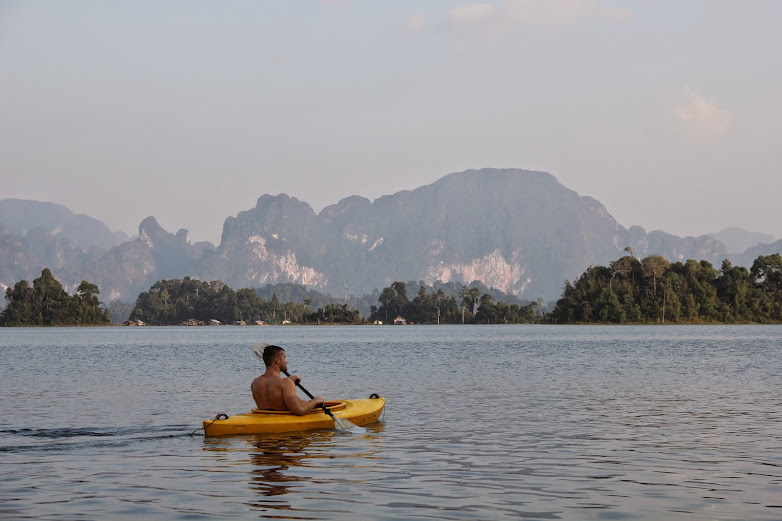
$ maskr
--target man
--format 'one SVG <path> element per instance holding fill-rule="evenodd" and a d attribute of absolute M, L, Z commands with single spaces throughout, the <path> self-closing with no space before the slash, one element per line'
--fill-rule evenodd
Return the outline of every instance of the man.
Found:
<path fill-rule="evenodd" d="M 296 384 L 300 379 L 296 374 L 283 379 L 280 372 L 287 372 L 287 363 L 285 350 L 279 346 L 267 345 L 263 352 L 263 359 L 266 366 L 265 373 L 254 379 L 251 385 L 252 394 L 258 409 L 269 409 L 281 411 L 290 411 L 297 415 L 303 415 L 324 403 L 324 399 L 320 395 L 306 402 L 297 396 Z"/>

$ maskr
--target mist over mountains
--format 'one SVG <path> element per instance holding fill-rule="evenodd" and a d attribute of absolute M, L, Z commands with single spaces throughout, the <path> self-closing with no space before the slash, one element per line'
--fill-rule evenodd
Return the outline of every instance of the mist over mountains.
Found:
<path fill-rule="evenodd" d="M 719 232 L 707 234 L 725 244 L 728 251 L 734 254 L 739 254 L 746 251 L 751 248 L 761 245 L 773 243 L 775 239 L 772 235 L 750 232 L 743 228 L 737 227 L 730 227 Z"/>
<path fill-rule="evenodd" d="M 452 174 L 426 186 L 370 200 L 354 195 L 315 213 L 309 204 L 284 194 L 260 196 L 255 207 L 225 220 L 220 244 L 190 243 L 188 230 L 169 233 L 151 216 L 142 221 L 136 238 L 113 232 L 94 218 L 74 214 L 58 204 L 8 199 L 0 201 L 0 285 L 8 287 L 23 279 L 32 280 L 47 266 L 70 292 L 84 279 L 99 285 L 103 302 L 118 300 L 130 302 L 159 279 L 190 277 L 222 281 L 234 288 L 257 287 L 270 283 L 291 282 L 334 295 L 363 295 L 389 285 L 392 281 L 460 281 L 468 284 L 475 280 L 525 299 L 551 301 L 560 296 L 565 280 L 575 280 L 589 265 L 604 265 L 625 255 L 628 246 L 638 258 L 658 253 L 672 261 L 708 260 L 718 267 L 725 257 L 735 264 L 749 266 L 758 255 L 782 252 L 782 241 L 773 242 L 773 237 L 735 228 L 699 237 L 679 237 L 660 231 L 647 232 L 639 226 L 622 227 L 596 199 L 580 195 L 560 184 L 552 174 L 515 169 L 481 169 Z"/>
<path fill-rule="evenodd" d="M 68 208 L 54 203 L 13 199 L 0 200 L 0 230 L 20 236 L 25 236 L 29 232 L 49 234 L 57 238 L 66 239 L 86 249 L 93 247 L 106 250 L 130 239 L 124 232 L 113 232 L 103 223 L 91 217 L 84 215 L 75 215 Z"/>

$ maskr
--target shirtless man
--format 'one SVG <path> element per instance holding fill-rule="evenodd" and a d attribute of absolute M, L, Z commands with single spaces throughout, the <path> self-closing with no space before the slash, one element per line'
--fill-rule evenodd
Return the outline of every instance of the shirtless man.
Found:
<path fill-rule="evenodd" d="M 281 377 L 281 372 L 287 372 L 287 361 L 284 349 L 278 346 L 269 345 L 264 348 L 263 357 L 266 369 L 265 373 L 253 380 L 251 386 L 252 394 L 258 409 L 271 409 L 281 411 L 290 411 L 297 415 L 303 415 L 324 403 L 324 399 L 320 395 L 306 402 L 297 396 L 295 383 L 301 379 L 294 374 L 286 378 Z"/>

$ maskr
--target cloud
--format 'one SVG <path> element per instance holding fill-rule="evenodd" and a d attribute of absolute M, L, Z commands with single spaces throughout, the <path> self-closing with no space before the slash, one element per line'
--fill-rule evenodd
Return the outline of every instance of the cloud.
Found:
<path fill-rule="evenodd" d="M 598 0 L 499 0 L 493 3 L 472 3 L 450 9 L 444 16 L 445 26 L 459 37 L 473 38 L 473 42 L 483 40 L 495 40 L 504 34 L 520 28 L 535 28 L 548 30 L 574 23 L 592 17 L 614 22 L 623 22 L 633 18 L 629 10 L 599 5 Z M 470 44 L 462 39 L 457 47 L 470 48 Z"/>
<path fill-rule="evenodd" d="M 484 27 L 490 25 L 495 29 L 508 29 L 512 27 L 521 26 L 549 28 L 572 23 L 592 14 L 596 14 L 603 18 L 613 20 L 626 20 L 632 17 L 628 11 L 623 9 L 600 6 L 596 0 L 500 0 L 496 6 L 486 3 L 476 3 L 453 8 L 445 15 L 449 25 L 453 27 Z"/>
<path fill-rule="evenodd" d="M 726 134 L 732 126 L 734 116 L 733 112 L 721 107 L 714 101 L 696 93 L 690 86 L 686 85 L 683 90 L 683 98 L 678 105 L 670 109 L 670 114 L 682 132 L 688 137 L 702 142 L 711 141 Z"/>
<path fill-rule="evenodd" d="M 628 10 L 620 8 L 610 7 L 599 7 L 599 15 L 604 19 L 617 22 L 625 22 L 630 20 L 633 18 L 633 14 Z"/>
<path fill-rule="evenodd" d="M 473 4 L 459 7 L 450 10 L 447 14 L 447 18 L 450 24 L 461 26 L 470 26 L 479 25 L 487 23 L 495 23 L 497 10 L 496 8 L 488 4 Z"/>
<path fill-rule="evenodd" d="M 420 30 L 424 29 L 427 25 L 428 21 L 426 14 L 420 12 L 412 15 L 408 20 L 408 27 L 415 30 Z"/>
<path fill-rule="evenodd" d="M 446 26 L 458 35 L 464 35 L 481 39 L 487 38 L 492 39 L 496 37 L 498 33 L 498 26 L 502 24 L 502 19 L 498 16 L 496 8 L 488 4 L 482 3 L 478 3 L 457 7 L 452 9 L 446 13 Z M 468 47 L 465 42 L 459 42 L 458 46 Z"/>
<path fill-rule="evenodd" d="M 322 4 L 334 8 L 345 8 L 349 6 L 351 0 L 317 0 Z"/>
<path fill-rule="evenodd" d="M 500 10 L 504 18 L 510 23 L 514 25 L 532 26 L 548 28 L 571 23 L 596 11 L 598 7 L 597 0 L 548 0 L 544 1 L 534 0 L 503 0 L 500 4 Z"/>

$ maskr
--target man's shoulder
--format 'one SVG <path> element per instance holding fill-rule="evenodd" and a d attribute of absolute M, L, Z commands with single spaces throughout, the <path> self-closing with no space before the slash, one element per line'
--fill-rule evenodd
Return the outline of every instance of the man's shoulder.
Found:
<path fill-rule="evenodd" d="M 268 385 L 267 382 L 271 383 L 271 382 L 283 380 L 280 376 L 265 374 L 265 373 L 256 377 L 252 382 L 253 385 L 259 385 L 263 384 Z"/>
<path fill-rule="evenodd" d="M 266 372 L 261 374 L 258 378 L 261 379 L 275 380 L 276 379 L 282 379 L 281 375 L 272 373 L 271 373 Z"/>

